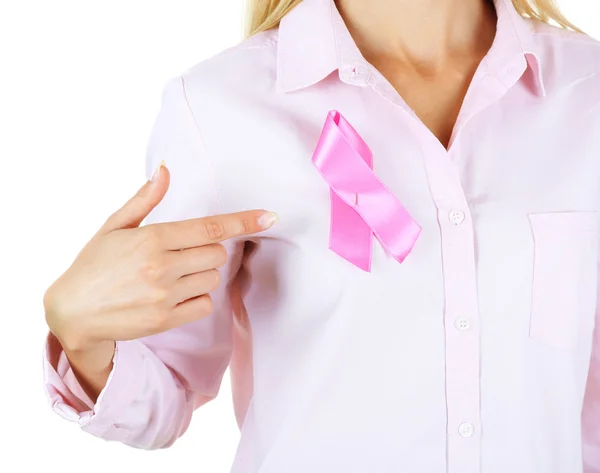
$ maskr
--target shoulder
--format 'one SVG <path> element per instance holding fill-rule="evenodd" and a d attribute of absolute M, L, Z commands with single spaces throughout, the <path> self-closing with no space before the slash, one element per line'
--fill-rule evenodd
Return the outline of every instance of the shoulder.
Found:
<path fill-rule="evenodd" d="M 564 87 L 580 82 L 591 82 L 597 84 L 600 80 L 600 41 L 585 34 L 557 27 L 535 20 L 527 20 L 531 23 L 538 52 L 545 75 L 558 88 Z"/>
<path fill-rule="evenodd" d="M 278 29 L 274 29 L 260 33 L 189 68 L 167 82 L 163 96 L 164 121 L 184 122 L 191 133 L 199 134 L 205 146 L 213 155 L 226 149 L 225 143 L 235 143 L 231 136 L 242 132 L 246 133 L 255 124 L 261 122 L 259 117 L 271 108 L 270 104 L 277 103 L 275 88 L 277 73 L 277 53 Z M 172 126 L 182 127 L 175 122 Z"/>
<path fill-rule="evenodd" d="M 267 88 L 275 83 L 276 75 L 278 29 L 271 30 L 257 34 L 222 52 L 193 66 L 181 74 L 187 92 L 192 95 L 211 95 L 224 93 L 229 94 L 247 93 L 262 88 Z"/>

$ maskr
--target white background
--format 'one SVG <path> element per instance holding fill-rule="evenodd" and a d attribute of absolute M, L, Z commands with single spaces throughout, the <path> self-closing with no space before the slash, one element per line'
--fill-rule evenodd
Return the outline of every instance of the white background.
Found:
<path fill-rule="evenodd" d="M 146 452 L 98 440 L 58 417 L 47 406 L 41 383 L 41 350 L 46 331 L 42 303 L 43 292 L 67 266 L 108 215 L 122 205 L 144 181 L 144 153 L 149 131 L 158 110 L 162 89 L 168 79 L 241 40 L 243 0 L 105 0 L 96 2 L 68 0 L 0 0 L 0 331 L 0 471 L 6 473 L 53 471 L 65 473 L 190 471 L 204 473 L 228 473 L 239 436 L 232 412 L 230 387 L 227 376 L 218 398 L 197 412 L 187 433 L 169 450 Z M 600 3 L 596 0 L 561 0 L 561 6 L 569 18 L 593 36 L 600 39 Z"/>

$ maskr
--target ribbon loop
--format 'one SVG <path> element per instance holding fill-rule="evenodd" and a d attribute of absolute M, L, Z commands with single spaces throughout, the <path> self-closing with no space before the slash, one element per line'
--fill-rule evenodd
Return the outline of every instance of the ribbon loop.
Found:
<path fill-rule="evenodd" d="M 390 190 L 377 178 L 373 171 L 373 156 L 367 145 L 346 119 L 337 111 L 330 111 L 328 115 L 320 138 L 312 158 L 313 163 L 331 188 L 331 227 L 329 247 L 340 256 L 365 271 L 370 272 L 372 255 L 372 240 L 374 234 L 382 246 L 401 264 L 412 249 L 420 234 L 421 228 Z"/>

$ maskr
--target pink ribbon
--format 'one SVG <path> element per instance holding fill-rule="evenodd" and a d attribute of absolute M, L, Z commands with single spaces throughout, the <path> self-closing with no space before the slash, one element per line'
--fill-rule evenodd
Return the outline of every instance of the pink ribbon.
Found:
<path fill-rule="evenodd" d="M 400 202 L 392 193 L 373 173 L 373 156 L 367 145 L 346 119 L 337 111 L 330 111 L 312 159 L 314 164 L 331 188 L 331 224 L 329 248 L 342 257 L 366 272 L 370 272 L 372 256 L 372 240 L 374 234 L 382 245 L 398 262 L 402 263 L 412 249 L 421 231 L 421 227 L 417 224 Z"/>

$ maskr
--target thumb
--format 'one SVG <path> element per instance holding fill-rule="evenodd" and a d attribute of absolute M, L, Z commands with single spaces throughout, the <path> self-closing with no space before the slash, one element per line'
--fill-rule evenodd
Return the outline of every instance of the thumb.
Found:
<path fill-rule="evenodd" d="M 170 180 L 170 174 L 164 162 L 162 160 L 151 177 L 126 204 L 110 216 L 97 234 L 104 234 L 119 229 L 134 228 L 138 227 L 143 220 L 160 202 L 164 197 L 168 189 Z"/>

